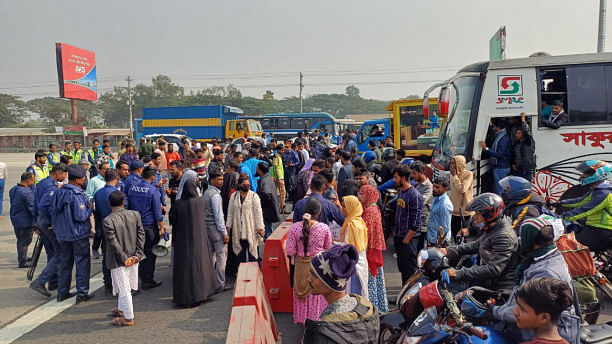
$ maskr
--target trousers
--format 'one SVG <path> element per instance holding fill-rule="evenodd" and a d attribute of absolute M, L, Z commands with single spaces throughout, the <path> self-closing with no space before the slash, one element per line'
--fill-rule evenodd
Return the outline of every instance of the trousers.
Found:
<path fill-rule="evenodd" d="M 417 263 L 418 245 L 419 237 L 414 237 L 410 242 L 406 244 L 402 243 L 403 237 L 394 236 L 394 245 L 397 256 L 397 262 L 398 268 L 401 274 L 402 285 L 411 277 L 418 268 Z"/>
<path fill-rule="evenodd" d="M 150 283 L 154 281 L 154 274 L 156 262 L 157 257 L 153 254 L 152 249 L 154 245 L 158 243 L 160 239 L 159 230 L 157 224 L 143 226 L 145 233 L 145 239 L 144 250 L 145 258 L 139 265 L 138 273 L 140 278 L 143 283 Z"/>
<path fill-rule="evenodd" d="M 70 288 L 72 277 L 72 269 L 76 263 L 76 288 L 78 296 L 86 296 L 89 291 L 90 267 L 90 254 L 89 237 L 73 241 L 59 241 L 60 257 L 58 287 L 58 295 L 64 295 L 68 293 Z"/>
<path fill-rule="evenodd" d="M 216 277 L 219 282 L 220 288 L 225 288 L 225 273 L 228 251 L 228 245 L 224 243 L 224 239 L 223 234 L 214 227 L 209 227 L 208 235 L 211 251 L 212 256 L 212 260 L 214 263 Z"/>
<path fill-rule="evenodd" d="M 19 228 L 14 228 L 14 232 L 17 239 L 16 245 L 17 247 L 17 258 L 19 266 L 24 266 L 27 262 L 27 254 L 28 248 L 32 241 L 34 227 L 23 227 Z"/>
<path fill-rule="evenodd" d="M 38 227 L 41 234 L 41 239 L 47 255 L 47 264 L 40 274 L 33 283 L 43 286 L 46 282 L 51 284 L 57 283 L 58 279 L 59 264 L 61 255 L 59 244 L 55 234 L 51 229 Z"/>
<path fill-rule="evenodd" d="M 92 250 L 96 251 L 97 250 L 99 249 L 104 236 L 104 232 L 102 220 L 103 219 L 99 219 L 95 212 L 94 215 L 94 226 L 95 232 L 94 239 L 92 245 Z"/>

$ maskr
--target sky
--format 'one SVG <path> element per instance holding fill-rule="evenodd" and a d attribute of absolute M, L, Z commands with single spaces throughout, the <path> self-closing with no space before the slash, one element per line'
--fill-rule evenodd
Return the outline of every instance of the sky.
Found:
<path fill-rule="evenodd" d="M 26 100 L 38 97 L 58 95 L 55 43 L 62 42 L 95 52 L 99 93 L 107 92 L 115 86 L 126 86 L 125 76 L 131 75 L 135 82 L 149 84 L 156 74 L 168 75 L 188 93 L 205 87 L 235 85 L 246 96 L 260 97 L 269 89 L 277 99 L 299 95 L 299 73 L 303 72 L 304 96 L 323 93 L 343 93 L 347 85 L 354 84 L 360 89 L 362 97 L 385 100 L 398 99 L 413 94 L 421 95 L 432 84 L 450 77 L 462 66 L 488 59 L 488 41 L 500 26 L 507 26 L 507 58 L 525 57 L 536 51 L 546 51 L 554 55 L 596 52 L 599 0 L 522 0 L 504 1 L 482 0 L 302 0 L 248 0 L 104 1 L 72 0 L 0 1 L 0 93 L 16 94 Z M 611 18 L 608 22 L 607 52 L 612 49 Z"/>

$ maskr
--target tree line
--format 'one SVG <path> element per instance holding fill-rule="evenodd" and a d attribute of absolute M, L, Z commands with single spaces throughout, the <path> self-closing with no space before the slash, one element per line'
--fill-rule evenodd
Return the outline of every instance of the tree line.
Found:
<path fill-rule="evenodd" d="M 247 115 L 260 115 L 266 113 L 291 112 L 299 112 L 300 106 L 299 97 L 290 97 L 282 99 L 276 99 L 273 92 L 268 90 L 259 98 L 243 96 L 239 89 L 231 85 L 226 87 L 214 86 L 186 93 L 184 88 L 174 83 L 168 76 L 158 75 L 152 79 L 151 85 L 139 84 L 132 88 L 133 114 L 135 118 L 139 118 L 144 107 L 212 105 L 228 105 L 242 108 Z M 71 100 L 54 97 L 44 97 L 25 101 L 14 95 L 0 93 L 0 127 L 46 127 L 71 125 Z M 127 87 L 116 86 L 110 91 L 102 94 L 97 101 L 78 101 L 79 124 L 92 128 L 129 128 L 128 93 Z M 314 94 L 303 98 L 303 112 L 327 112 L 342 119 L 346 114 L 365 114 L 384 113 L 388 101 L 361 98 L 358 87 L 349 84 L 344 94 Z M 33 120 L 31 114 L 38 114 L 39 118 Z"/>

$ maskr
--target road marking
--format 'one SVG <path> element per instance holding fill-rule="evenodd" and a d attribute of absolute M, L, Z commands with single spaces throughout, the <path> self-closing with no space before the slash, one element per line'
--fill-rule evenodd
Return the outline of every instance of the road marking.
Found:
<path fill-rule="evenodd" d="M 30 312 L 23 315 L 0 330 L 0 344 L 7 344 L 11 343 L 32 330 L 51 319 L 63 311 L 69 308 L 75 304 L 76 297 L 72 297 L 61 302 L 57 302 L 56 298 L 52 298 L 51 300 Z M 101 272 L 90 278 L 90 294 L 103 286 L 102 274 Z M 76 289 L 72 287 L 71 291 L 74 292 Z"/>

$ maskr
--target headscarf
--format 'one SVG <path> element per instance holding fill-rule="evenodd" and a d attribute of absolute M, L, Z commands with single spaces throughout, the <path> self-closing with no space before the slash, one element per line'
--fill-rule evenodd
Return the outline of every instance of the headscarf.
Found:
<path fill-rule="evenodd" d="M 359 193 L 365 197 L 364 208 L 362 217 L 367 226 L 368 244 L 368 248 L 366 256 L 368 263 L 368 268 L 372 276 L 377 276 L 378 272 L 378 269 L 384 265 L 384 261 L 382 255 L 382 251 L 386 249 L 384 234 L 382 227 L 381 217 L 381 213 L 377 203 L 380 196 L 376 188 L 368 184 L 361 186 Z"/>
<path fill-rule="evenodd" d="M 183 200 L 187 200 L 193 198 L 199 197 L 199 191 L 197 183 L 198 182 L 194 179 L 189 178 L 185 181 L 181 199 Z"/>
<path fill-rule="evenodd" d="M 300 173 L 307 170 L 310 171 L 313 164 L 315 160 L 314 158 L 311 158 L 307 160 L 301 170 L 299 171 Z"/>
<path fill-rule="evenodd" d="M 183 193 L 185 184 L 188 179 L 198 180 L 197 179 L 197 174 L 195 171 L 191 170 L 185 170 L 181 179 L 180 182 L 176 198 L 176 200 L 180 200 Z M 200 192 L 198 188 L 198 193 Z"/>
<path fill-rule="evenodd" d="M 341 242 L 345 242 L 345 236 L 348 231 L 348 238 L 347 243 L 354 245 L 358 252 L 363 252 L 367 247 L 367 227 L 361 216 L 363 212 L 363 208 L 357 197 L 352 195 L 343 197 L 343 201 L 345 206 L 347 215 L 341 230 L 340 239 Z"/>

